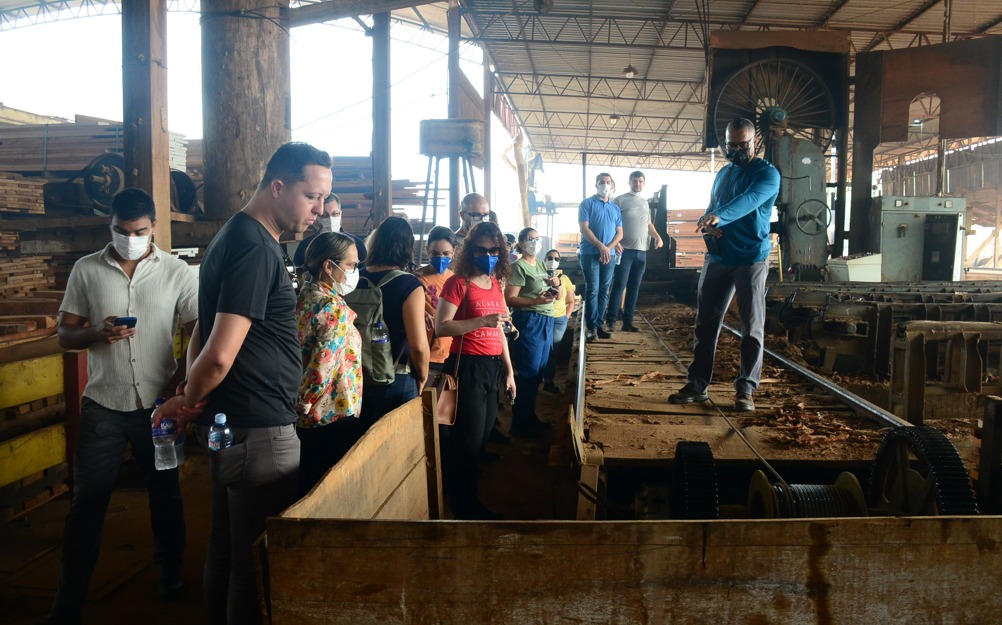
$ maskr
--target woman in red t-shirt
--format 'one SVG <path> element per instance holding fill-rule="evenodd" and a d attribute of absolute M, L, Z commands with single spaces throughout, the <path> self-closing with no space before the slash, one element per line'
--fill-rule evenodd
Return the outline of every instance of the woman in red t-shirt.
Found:
<path fill-rule="evenodd" d="M 497 225 L 483 221 L 470 231 L 451 266 L 455 274 L 446 281 L 441 293 L 436 316 L 436 331 L 439 336 L 463 337 L 452 341 L 449 357 L 444 366 L 446 372 L 456 371 L 459 382 L 456 419 L 443 450 L 443 474 L 446 491 L 450 494 L 454 516 L 460 519 L 497 519 L 502 517 L 483 506 L 477 495 L 478 457 L 488 438 L 497 415 L 497 399 L 503 375 L 505 392 L 514 400 L 516 389 L 513 370 L 502 328 L 509 317 L 500 282 L 508 277 L 510 268 L 503 235 Z"/>

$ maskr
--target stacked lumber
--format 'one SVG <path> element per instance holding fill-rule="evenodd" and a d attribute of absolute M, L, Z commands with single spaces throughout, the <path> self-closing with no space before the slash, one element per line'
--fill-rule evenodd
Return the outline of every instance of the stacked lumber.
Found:
<path fill-rule="evenodd" d="M 0 521 L 6 521 L 25 514 L 68 491 L 67 479 L 69 475 L 67 463 L 61 463 L 0 488 Z"/>
<path fill-rule="evenodd" d="M 0 171 L 18 172 L 29 175 L 43 175 L 53 177 L 71 177 L 87 166 L 93 159 L 106 152 L 124 153 L 124 129 L 122 123 L 57 123 L 48 124 L 9 126 L 0 126 Z M 171 168 L 184 170 L 187 141 L 182 134 L 170 133 L 169 159 Z"/>
<path fill-rule="evenodd" d="M 9 256 L 16 255 L 19 249 L 20 244 L 18 231 L 0 231 L 0 253 L 4 256 Z"/>
<path fill-rule="evenodd" d="M 25 256 L 16 258 L 8 257 L 0 258 L 0 273 L 4 278 L 3 284 L 0 284 L 0 297 L 5 298 L 30 295 L 33 291 L 42 290 L 51 290 L 55 283 L 54 278 L 50 270 L 51 257 L 45 256 Z"/>
<path fill-rule="evenodd" d="M 0 211 L 27 214 L 44 214 L 43 187 L 45 180 L 37 178 L 29 178 L 15 174 L 0 172 Z"/>

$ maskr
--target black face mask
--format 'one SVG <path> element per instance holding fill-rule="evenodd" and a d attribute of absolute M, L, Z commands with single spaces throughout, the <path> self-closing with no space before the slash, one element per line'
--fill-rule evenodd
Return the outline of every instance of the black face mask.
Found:
<path fill-rule="evenodd" d="M 746 147 L 748 148 L 727 150 L 725 153 L 726 158 L 732 163 L 739 167 L 743 167 L 749 164 L 753 160 L 753 156 L 751 147 Z"/>

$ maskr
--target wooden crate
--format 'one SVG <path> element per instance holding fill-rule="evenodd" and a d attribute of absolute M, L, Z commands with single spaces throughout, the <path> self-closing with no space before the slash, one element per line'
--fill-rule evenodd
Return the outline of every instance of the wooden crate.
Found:
<path fill-rule="evenodd" d="M 316 623 L 364 625 L 412 623 L 518 625 L 552 623 L 647 625 L 702 623 L 833 623 L 869 625 L 893 620 L 904 623 L 995 623 L 1002 608 L 1002 594 L 983 591 L 972 601 L 971 589 L 990 588 L 1002 563 L 1002 517 L 876 518 L 699 521 L 525 521 L 473 522 L 432 521 L 424 498 L 431 495 L 437 463 L 422 463 L 422 452 L 437 426 L 427 420 L 424 434 L 403 425 L 419 420 L 406 411 L 385 416 L 310 494 L 281 516 L 267 521 L 265 582 L 273 625 Z"/>

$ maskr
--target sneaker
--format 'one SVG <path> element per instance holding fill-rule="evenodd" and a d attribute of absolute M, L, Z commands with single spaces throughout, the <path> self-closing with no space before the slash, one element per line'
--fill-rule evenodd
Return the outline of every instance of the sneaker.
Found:
<path fill-rule="evenodd" d="M 699 392 L 686 383 L 678 392 L 671 394 L 668 398 L 669 403 L 674 404 L 688 404 L 696 402 L 704 402 L 709 399 L 706 391 Z"/>
<path fill-rule="evenodd" d="M 604 327 L 607 332 L 611 333 L 615 331 L 615 321 L 607 321 Z"/>
<path fill-rule="evenodd" d="M 545 381 L 542 387 L 542 391 L 554 394 L 559 394 L 562 392 L 560 388 L 553 383 L 555 382 L 549 381 Z"/>
<path fill-rule="evenodd" d="M 609 332 L 601 328 L 599 328 L 596 332 L 597 337 L 601 339 L 607 339 L 611 338 L 612 334 Z"/>
<path fill-rule="evenodd" d="M 628 324 L 624 323 L 623 327 L 622 325 L 622 330 L 628 332 L 638 332 L 641 330 L 631 324 Z"/>
<path fill-rule="evenodd" d="M 734 411 L 739 412 L 750 412 L 755 411 L 755 406 L 751 394 L 740 392 L 736 394 L 734 404 Z"/>
<path fill-rule="evenodd" d="M 588 343 L 592 343 L 596 341 L 597 339 L 595 331 L 591 329 L 589 329 L 586 334 L 586 340 Z"/>

